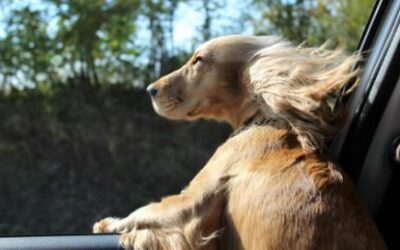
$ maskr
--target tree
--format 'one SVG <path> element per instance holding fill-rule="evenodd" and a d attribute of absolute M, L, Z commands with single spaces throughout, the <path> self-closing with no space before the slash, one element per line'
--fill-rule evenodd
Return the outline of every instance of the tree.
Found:
<path fill-rule="evenodd" d="M 0 40 L 0 73 L 2 76 L 2 86 L 6 85 L 12 78 L 19 81 L 26 86 L 32 85 L 39 81 L 54 80 L 53 75 L 54 69 L 51 64 L 51 59 L 53 55 L 54 45 L 47 33 L 47 25 L 43 20 L 41 14 L 37 11 L 33 11 L 27 7 L 18 10 L 14 10 L 13 14 L 7 21 L 7 35 Z"/>
<path fill-rule="evenodd" d="M 115 80 L 112 78 L 119 78 L 115 74 L 118 70 L 119 65 L 126 63 L 122 57 L 136 56 L 137 52 L 132 45 L 132 37 L 135 33 L 136 28 L 135 21 L 137 17 L 140 4 L 139 0 L 116 0 L 112 1 L 98 0 L 91 1 L 89 5 L 87 1 L 81 0 L 47 0 L 47 2 L 57 5 L 58 27 L 56 38 L 62 48 L 63 66 L 68 66 L 74 78 L 82 78 L 94 83 L 99 84 L 101 78 L 104 82 Z"/>
<path fill-rule="evenodd" d="M 228 17 L 230 13 L 224 13 L 228 1 L 224 0 L 92 0 L 41 0 L 40 3 L 54 10 L 51 14 L 36 9 L 32 6 L 19 4 L 12 5 L 10 1 L 2 0 L 2 7 L 7 6 L 9 15 L 5 20 L 6 27 L 5 36 L 0 38 L 0 81 L 2 85 L 13 84 L 21 86 L 61 83 L 71 79 L 77 83 L 101 84 L 120 83 L 131 83 L 139 87 L 143 87 L 163 74 L 177 68 L 192 52 L 175 46 L 174 41 L 175 15 L 181 4 L 186 4 L 203 15 L 203 23 L 199 26 L 197 38 L 187 43 L 198 44 L 216 35 L 222 35 L 233 31 L 239 33 L 244 30 L 254 30 L 256 34 L 278 34 L 298 43 L 305 41 L 311 45 L 318 45 L 330 39 L 334 44 L 347 44 L 350 51 L 355 49 L 364 24 L 372 6 L 374 0 L 290 0 L 246 0 L 240 3 L 240 7 L 236 6 L 245 18 L 228 19 L 234 29 L 221 26 L 220 19 Z M 51 31 L 48 26 L 49 22 L 56 24 Z"/>
<path fill-rule="evenodd" d="M 265 1 L 259 0 L 253 0 L 258 9 L 262 9 L 262 17 L 258 19 L 252 18 L 257 34 L 278 34 L 298 43 L 305 42 L 311 45 L 319 45 L 329 40 L 334 44 L 346 44 L 349 50 L 355 49 L 373 5 L 374 0 L 351 0 L 353 1 L 341 0 L 337 1 L 331 0 L 298 0 L 294 1 L 274 0 L 269 0 Z"/>

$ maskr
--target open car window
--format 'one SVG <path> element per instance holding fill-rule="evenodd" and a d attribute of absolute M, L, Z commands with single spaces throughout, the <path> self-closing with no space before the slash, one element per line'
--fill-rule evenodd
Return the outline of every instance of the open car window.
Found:
<path fill-rule="evenodd" d="M 1 236 L 70 234 L 90 234 L 92 225 L 98 219 L 111 215 L 127 215 L 136 208 L 166 195 L 179 192 L 205 163 L 215 149 L 228 137 L 231 130 L 227 125 L 206 121 L 191 123 L 167 121 L 155 114 L 145 90 L 146 86 L 161 75 L 179 67 L 189 56 L 194 47 L 214 36 L 237 33 L 281 35 L 295 42 L 317 45 L 329 39 L 335 45 L 347 44 L 348 51 L 355 51 L 374 5 L 374 1 L 340 1 L 335 4 L 331 1 L 273 1 L 269 4 L 263 1 L 165 1 L 142 3 L 138 1 L 26 1 L 2 1 L 0 12 L 0 145 L 0 232 Z M 377 1 L 374 13 L 381 12 L 368 28 L 373 29 L 361 39 L 370 51 L 362 83 L 355 97 L 350 101 L 351 113 L 355 114 L 338 144 L 337 157 L 344 166 L 353 166 L 346 170 L 357 182 L 362 195 L 368 194 L 369 190 L 380 190 L 364 197 L 379 220 L 382 231 L 390 235 L 380 204 L 391 200 L 383 194 L 396 185 L 391 163 L 387 163 L 390 174 L 382 177 L 386 182 L 375 189 L 374 174 L 368 165 L 380 147 L 379 139 L 387 138 L 376 133 L 389 128 L 386 124 L 397 104 L 394 97 L 398 87 L 393 60 L 398 54 L 398 32 L 393 25 L 399 20 L 397 1 Z M 96 245 L 82 247 L 78 238 L 64 238 L 65 249 L 72 249 L 68 242 L 78 242 L 78 248 L 115 249 L 118 236 L 111 236 L 99 244 L 101 236 L 81 240 Z M 51 243 L 48 249 L 63 245 L 62 241 L 40 238 L 38 247 Z M 367 123 L 375 123 L 356 137 L 347 136 L 355 128 Z M 357 156 L 349 157 L 356 142 L 367 140 Z M 390 80 L 392 85 L 377 89 L 377 79 Z M 373 98 L 386 100 L 378 105 Z M 373 110 L 360 114 L 360 109 Z M 393 244 L 397 244 L 392 236 L 388 236 Z M 370 136 L 364 136 L 370 130 Z"/>

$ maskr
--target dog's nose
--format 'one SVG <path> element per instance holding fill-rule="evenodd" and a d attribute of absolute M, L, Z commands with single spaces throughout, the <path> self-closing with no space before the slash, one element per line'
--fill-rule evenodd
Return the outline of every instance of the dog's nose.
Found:
<path fill-rule="evenodd" d="M 150 84 L 147 88 L 147 91 L 151 97 L 153 97 L 158 93 L 158 89 L 151 84 L 151 86 Z"/>

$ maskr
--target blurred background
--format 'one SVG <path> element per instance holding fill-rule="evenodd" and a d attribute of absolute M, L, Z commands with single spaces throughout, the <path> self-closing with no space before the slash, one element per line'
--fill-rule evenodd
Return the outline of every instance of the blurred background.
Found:
<path fill-rule="evenodd" d="M 125 216 L 136 208 L 167 194 L 179 192 L 205 163 L 217 146 L 225 140 L 231 131 L 227 125 L 206 121 L 191 123 L 167 121 L 154 113 L 144 88 L 161 75 L 179 67 L 199 44 L 210 38 L 226 34 L 271 34 L 283 36 L 296 43 L 305 42 L 309 45 L 318 45 L 329 39 L 333 45 L 346 45 L 349 51 L 354 51 L 373 6 L 375 0 L 121 0 L 0 0 L 0 235 L 75 233 L 89 233 L 93 222 L 105 216 Z"/>

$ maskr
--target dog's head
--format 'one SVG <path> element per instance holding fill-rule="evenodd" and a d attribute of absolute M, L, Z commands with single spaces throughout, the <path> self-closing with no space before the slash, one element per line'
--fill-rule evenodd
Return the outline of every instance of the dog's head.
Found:
<path fill-rule="evenodd" d="M 276 37 L 234 36 L 226 36 L 211 40 L 200 46 L 186 64 L 181 68 L 150 85 L 147 89 L 152 98 L 153 105 L 157 113 L 170 119 L 191 120 L 199 118 L 212 118 L 227 121 L 235 127 L 243 125 L 248 118 L 261 111 L 265 119 L 274 120 L 276 124 L 289 128 L 294 133 L 298 135 L 298 139 L 305 150 L 320 150 L 326 144 L 326 140 L 333 137 L 339 130 L 344 116 L 341 107 L 337 108 L 332 105 L 341 95 L 344 85 L 352 79 L 358 76 L 359 70 L 352 71 L 353 65 L 360 60 L 359 56 L 346 54 L 343 50 L 329 50 L 323 47 L 315 48 L 307 48 L 293 46 L 288 42 Z"/>
<path fill-rule="evenodd" d="M 279 39 L 275 37 L 231 36 L 225 36 L 208 41 L 199 47 L 193 54 L 189 61 L 179 69 L 165 76 L 148 86 L 147 90 L 151 96 L 153 105 L 157 113 L 170 119 L 191 120 L 199 118 L 213 118 L 223 120 L 229 120 L 228 116 L 243 103 L 246 92 L 241 83 L 244 77 L 243 72 L 255 52 L 264 47 L 276 43 Z"/>

